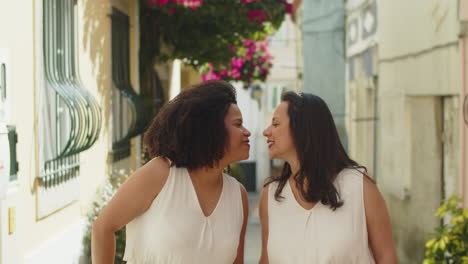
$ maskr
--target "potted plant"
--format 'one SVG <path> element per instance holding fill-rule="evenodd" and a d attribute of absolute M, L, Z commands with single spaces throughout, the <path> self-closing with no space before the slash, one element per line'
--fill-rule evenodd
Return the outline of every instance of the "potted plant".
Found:
<path fill-rule="evenodd" d="M 436 232 L 426 244 L 425 258 L 423 264 L 437 263 L 454 264 L 468 264 L 468 209 L 462 207 L 462 199 L 456 196 L 453 196 L 446 201 L 445 201 L 434 215 L 442 219 L 449 219 L 447 223 L 436 228 Z"/>

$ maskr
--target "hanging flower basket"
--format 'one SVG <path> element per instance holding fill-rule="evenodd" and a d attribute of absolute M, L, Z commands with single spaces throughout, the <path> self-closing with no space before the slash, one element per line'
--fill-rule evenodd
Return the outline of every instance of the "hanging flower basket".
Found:
<path fill-rule="evenodd" d="M 150 11 L 146 13 L 152 20 L 151 27 L 158 27 L 159 43 L 154 45 L 159 49 L 158 59 L 182 59 L 185 63 L 198 69 L 210 62 L 218 70 L 217 65 L 228 65 L 235 58 L 239 59 L 239 50 L 244 48 L 246 40 L 257 41 L 280 26 L 287 12 L 291 10 L 291 6 L 284 0 L 144 0 L 144 6 Z M 262 76 L 261 72 L 252 74 L 256 76 Z M 162 46 L 167 47 L 164 52 L 161 48 Z M 263 71 L 259 66 L 258 70 Z M 248 58 L 243 58 L 245 62 Z"/>
<path fill-rule="evenodd" d="M 272 57 L 267 51 L 268 42 L 264 41 L 258 41 L 244 40 L 242 46 L 236 48 L 232 47 L 233 52 L 235 52 L 235 56 L 231 58 L 230 63 L 215 65 L 212 63 L 208 63 L 201 69 L 203 74 L 202 77 L 203 80 L 214 80 L 237 81 L 243 82 L 245 87 L 247 87 L 254 81 L 265 81 L 269 73 L 273 63 L 271 61 Z"/>

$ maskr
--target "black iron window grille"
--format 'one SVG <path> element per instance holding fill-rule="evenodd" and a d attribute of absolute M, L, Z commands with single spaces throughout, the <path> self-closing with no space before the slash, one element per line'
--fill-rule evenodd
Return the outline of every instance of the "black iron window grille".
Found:
<path fill-rule="evenodd" d="M 75 11 L 76 7 L 74 0 L 43 0 L 43 50 L 45 83 L 41 111 L 40 134 L 41 150 L 41 166 L 39 178 L 39 183 L 47 188 L 61 183 L 79 175 L 79 153 L 90 148 L 97 141 L 101 128 L 101 110 L 97 102 L 81 83 L 77 68 Z"/>

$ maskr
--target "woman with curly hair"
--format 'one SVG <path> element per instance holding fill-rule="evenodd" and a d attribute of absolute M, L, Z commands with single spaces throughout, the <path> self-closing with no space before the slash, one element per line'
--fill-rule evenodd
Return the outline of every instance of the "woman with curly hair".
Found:
<path fill-rule="evenodd" d="M 260 263 L 281 264 L 309 263 L 320 264 L 393 264 L 397 262 L 390 221 L 385 202 L 372 179 L 366 175 L 366 169 L 350 158 L 341 144 L 333 118 L 327 104 L 319 97 L 311 94 L 288 92 L 282 96 L 282 102 L 274 112 L 272 123 L 263 133 L 267 140 L 270 157 L 286 161 L 281 175 L 268 179 L 260 197 L 260 215 L 262 231 L 262 253 Z"/>
<path fill-rule="evenodd" d="M 222 172 L 229 164 L 249 158 L 249 140 L 250 132 L 244 127 L 241 112 L 237 106 L 235 89 L 228 83 L 220 81 L 209 81 L 196 85 L 192 88 L 184 91 L 164 106 L 152 122 L 144 136 L 144 140 L 153 159 L 130 176 L 95 221 L 92 232 L 92 256 L 94 264 L 113 263 L 115 248 L 114 232 L 126 225 L 126 247 L 124 259 L 130 264 L 162 263 L 169 264 L 203 263 L 204 264 L 243 263 L 244 242 L 248 211 L 248 203 L 246 191 L 235 179 Z"/>

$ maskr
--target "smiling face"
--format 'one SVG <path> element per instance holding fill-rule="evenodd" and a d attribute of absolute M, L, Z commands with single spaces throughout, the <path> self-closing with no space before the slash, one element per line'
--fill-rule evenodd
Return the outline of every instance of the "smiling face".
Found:
<path fill-rule="evenodd" d="M 243 126 L 243 122 L 242 115 L 240 110 L 236 104 L 231 104 L 225 117 L 225 125 L 228 136 L 228 143 L 226 152 L 223 158 L 228 164 L 249 158 L 249 151 L 250 149 L 249 138 L 252 133 Z"/>
<path fill-rule="evenodd" d="M 269 150 L 269 157 L 277 159 L 288 160 L 296 156 L 296 150 L 293 139 L 290 127 L 290 119 L 288 113 L 288 102 L 282 102 L 275 111 L 273 116 L 271 125 L 264 130 L 263 134 L 267 139 L 268 146 Z"/>

